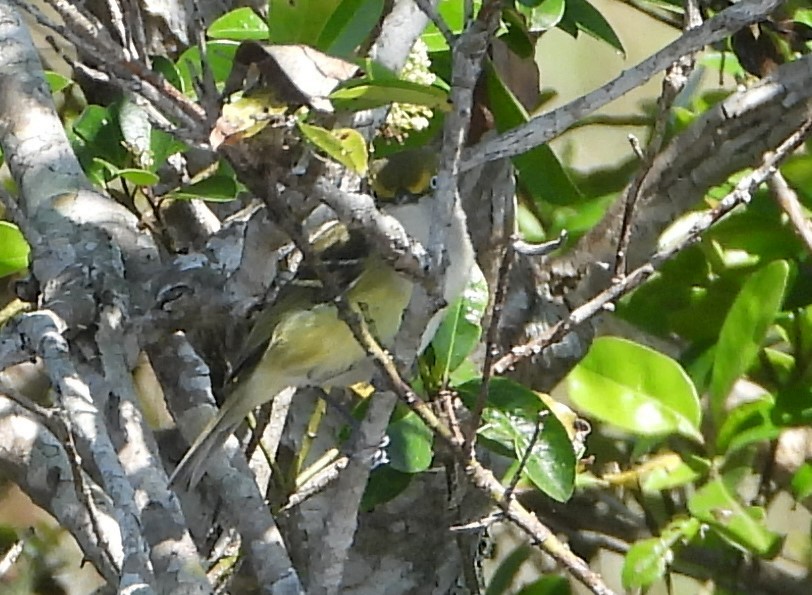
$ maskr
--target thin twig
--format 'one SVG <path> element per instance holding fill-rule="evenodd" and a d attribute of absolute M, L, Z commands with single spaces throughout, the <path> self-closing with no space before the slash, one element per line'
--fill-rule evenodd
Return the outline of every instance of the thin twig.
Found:
<path fill-rule="evenodd" d="M 14 565 L 24 551 L 24 547 L 26 542 L 26 538 L 19 538 L 0 560 L 0 578 L 4 577 Z M 33 531 L 29 530 L 27 537 L 31 535 Z"/>
<path fill-rule="evenodd" d="M 782 210 L 786 213 L 796 232 L 806 245 L 810 253 L 812 253 L 812 225 L 807 217 L 795 191 L 790 187 L 779 170 L 769 181 L 768 184 L 771 194 Z"/>
<path fill-rule="evenodd" d="M 536 445 L 543 428 L 543 418 L 550 412 L 546 410 L 542 410 L 537 416 L 532 435 L 515 472 L 505 491 L 505 498 L 513 498 L 515 490 L 518 484 Z"/>
<path fill-rule="evenodd" d="M 455 36 L 448 25 L 437 10 L 434 4 L 429 0 L 415 0 L 415 3 L 420 9 L 432 22 L 442 35 L 449 47 L 453 47 Z"/>
<path fill-rule="evenodd" d="M 741 180 L 731 192 L 723 198 L 715 208 L 708 211 L 694 225 L 683 238 L 669 247 L 656 253 L 645 263 L 627 275 L 616 280 L 612 285 L 589 301 L 571 312 L 569 316 L 552 326 L 541 336 L 523 345 L 514 347 L 510 352 L 495 363 L 493 373 L 499 375 L 511 369 L 522 360 L 539 354 L 551 345 L 560 341 L 575 328 L 600 312 L 624 295 L 638 287 L 654 273 L 663 263 L 694 242 L 717 221 L 738 206 L 749 202 L 755 189 L 774 175 L 776 166 L 791 154 L 803 141 L 810 131 L 812 120 L 807 120 L 804 124 L 784 141 L 772 152 L 765 155 L 760 166 Z"/>
<path fill-rule="evenodd" d="M 65 436 L 61 441 L 66 452 L 67 459 L 72 470 L 74 490 L 78 501 L 84 504 L 88 512 L 88 517 L 91 527 L 109 565 L 118 572 L 122 570 L 112 553 L 109 540 L 99 521 L 101 515 L 96 505 L 92 490 L 81 466 L 82 462 L 77 450 L 74 433 L 68 416 L 61 411 L 59 417 L 63 430 L 55 436 Z"/>
<path fill-rule="evenodd" d="M 763 18 L 781 4 L 781 0 L 743 0 L 728 7 L 695 29 L 688 31 L 663 49 L 632 68 L 625 71 L 605 85 L 549 113 L 533 118 L 527 123 L 479 144 L 465 151 L 462 158 L 461 171 L 466 171 L 486 162 L 520 154 L 534 147 L 552 140 L 577 121 L 651 79 L 654 75 L 667 67 L 682 56 L 701 49 L 706 45 L 724 39 L 732 33 Z"/>
<path fill-rule="evenodd" d="M 625 207 L 622 219 L 615 259 L 614 273 L 616 277 L 624 275 L 627 267 L 626 258 L 632 232 L 635 210 L 643 184 L 653 164 L 665 141 L 667 126 L 672 106 L 679 93 L 685 86 L 695 64 L 695 53 L 686 53 L 668 67 L 662 85 L 662 90 L 657 102 L 658 110 L 648 144 L 644 152 L 634 136 L 629 137 L 635 152 L 642 161 L 642 166 L 633 180 L 627 187 L 623 197 Z M 686 0 L 684 31 L 689 31 L 701 26 L 701 19 L 694 0 Z"/>
<path fill-rule="evenodd" d="M 465 438 L 465 449 L 473 452 L 477 433 L 488 396 L 490 381 L 492 377 L 492 366 L 498 354 L 498 344 L 499 326 L 507 295 L 509 273 L 514 258 L 513 237 L 508 234 L 508 241 L 503 250 L 502 257 L 497 276 L 497 280 L 486 339 L 482 381 L 476 403 L 472 411 L 471 418 L 467 426 L 467 434 Z"/>

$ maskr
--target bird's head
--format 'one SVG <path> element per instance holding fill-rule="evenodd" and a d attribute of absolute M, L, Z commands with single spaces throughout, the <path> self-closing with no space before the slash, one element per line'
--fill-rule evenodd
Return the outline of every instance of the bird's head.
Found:
<path fill-rule="evenodd" d="M 373 161 L 370 167 L 370 186 L 378 201 L 383 204 L 389 203 L 400 204 L 414 202 L 421 197 L 432 194 L 436 186 L 436 177 L 438 162 L 436 151 L 425 148 L 412 149 L 393 154 L 387 157 Z"/>

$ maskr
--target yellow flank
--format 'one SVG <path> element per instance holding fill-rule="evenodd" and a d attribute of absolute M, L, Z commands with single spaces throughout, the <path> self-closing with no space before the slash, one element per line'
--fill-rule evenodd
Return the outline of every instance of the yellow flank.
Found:
<path fill-rule="evenodd" d="M 298 378 L 300 382 L 306 380 L 318 384 L 346 371 L 366 355 L 347 325 L 338 315 L 336 306 L 329 304 L 320 304 L 307 309 L 299 309 L 285 313 L 274 330 L 271 342 L 262 360 L 269 362 L 277 373 L 291 379 Z M 399 275 L 386 264 L 375 257 L 347 295 L 348 302 L 366 321 L 372 333 L 384 345 L 391 343 L 399 327 L 402 315 L 411 295 L 411 283 Z M 313 370 L 318 370 L 318 377 L 312 376 Z"/>

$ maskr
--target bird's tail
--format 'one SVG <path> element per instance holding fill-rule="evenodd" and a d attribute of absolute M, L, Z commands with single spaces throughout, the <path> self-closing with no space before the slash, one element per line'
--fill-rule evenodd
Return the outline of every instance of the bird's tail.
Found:
<path fill-rule="evenodd" d="M 286 383 L 280 386 L 274 382 L 269 382 L 269 375 L 254 373 L 244 383 L 237 386 L 233 393 L 227 397 L 216 417 L 207 425 L 191 446 L 170 477 L 169 485 L 179 485 L 185 483 L 191 488 L 197 485 L 205 472 L 211 456 L 219 447 L 223 445 L 230 434 L 234 432 L 242 421 L 256 406 L 269 401 L 279 392 L 287 386 Z"/>
<path fill-rule="evenodd" d="M 170 485 L 179 485 L 186 484 L 193 489 L 199 482 L 206 470 L 211 454 L 224 444 L 229 435 L 236 429 L 242 418 L 235 421 L 231 419 L 226 408 L 222 408 L 217 415 L 204 429 L 191 446 L 171 475 L 169 481 Z"/>

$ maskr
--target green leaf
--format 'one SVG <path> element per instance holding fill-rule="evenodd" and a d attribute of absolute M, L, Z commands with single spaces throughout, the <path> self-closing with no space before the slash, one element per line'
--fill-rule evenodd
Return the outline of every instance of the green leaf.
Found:
<path fill-rule="evenodd" d="M 627 340 L 609 337 L 600 337 L 594 341 L 587 355 L 568 375 L 569 394 L 573 402 L 583 411 L 608 423 L 642 436 L 662 436 L 678 433 L 699 442 L 703 441 L 699 428 L 701 413 L 699 399 L 694 386 L 687 374 L 678 363 L 665 355 Z"/>
<path fill-rule="evenodd" d="M 458 368 L 477 345 L 482 332 L 481 321 L 487 307 L 488 299 L 488 286 L 479 268 L 475 266 L 465 292 L 449 309 L 438 329 L 431 343 L 435 357 L 435 368 L 438 372 L 436 378 L 446 380 L 449 374 Z"/>
<path fill-rule="evenodd" d="M 525 476 L 540 490 L 558 502 L 566 502 L 571 498 L 574 491 L 576 459 L 574 449 L 564 426 L 555 415 L 551 414 L 542 419 L 542 429 L 536 442 L 533 446 L 531 456 L 527 459 L 524 470 Z M 530 446 L 533 431 L 530 424 L 524 424 L 525 432 L 516 436 L 515 451 L 518 461 L 524 456 Z M 521 423 L 517 429 L 522 430 Z"/>
<path fill-rule="evenodd" d="M 700 530 L 700 523 L 694 519 L 676 519 L 664 528 L 660 537 L 641 540 L 633 544 L 625 556 L 621 577 L 624 588 L 628 590 L 646 588 L 664 576 L 669 563 L 674 557 L 673 548 L 678 542 L 690 540 Z"/>
<path fill-rule="evenodd" d="M 74 83 L 71 79 L 56 72 L 50 71 L 45 71 L 45 78 L 50 88 L 51 93 L 55 94 L 65 89 Z"/>
<path fill-rule="evenodd" d="M 570 205 L 580 201 L 582 197 L 580 192 L 571 180 L 553 151 L 545 143 L 511 159 L 517 168 L 521 185 L 528 191 L 535 201 L 543 201 L 558 205 Z M 486 64 L 486 79 L 490 105 L 498 131 L 503 132 L 529 121 L 530 117 L 522 105 L 497 74 L 489 61 Z"/>
<path fill-rule="evenodd" d="M 667 568 L 667 561 L 672 557 L 671 548 L 659 538 L 650 538 L 635 542 L 630 548 L 625 557 L 621 576 L 624 589 L 630 590 L 647 587 L 664 576 Z"/>
<path fill-rule="evenodd" d="M 586 0 L 566 0 L 566 6 L 565 13 L 560 26 L 564 30 L 571 33 L 573 28 L 578 31 L 582 31 L 596 39 L 605 42 L 625 56 L 625 51 L 619 38 L 611 26 L 599 11 Z"/>
<path fill-rule="evenodd" d="M 522 587 L 516 595 L 571 595 L 572 592 L 569 581 L 563 577 L 554 575 L 548 575 L 534 581 Z"/>
<path fill-rule="evenodd" d="M 548 408 L 537 393 L 515 381 L 502 377 L 490 379 L 486 405 L 503 412 L 518 413 L 529 419 L 534 419 L 536 414 Z M 463 384 L 458 387 L 460 397 L 467 408 L 473 408 L 478 398 L 482 384 L 481 380 L 477 379 Z"/>
<path fill-rule="evenodd" d="M 359 111 L 397 103 L 402 103 L 420 105 L 443 111 L 450 111 L 450 106 L 447 92 L 439 87 L 429 86 L 398 79 L 364 79 L 357 81 L 350 81 L 332 92 L 329 96 L 337 110 Z"/>
<path fill-rule="evenodd" d="M 779 535 L 767 529 L 764 520 L 764 509 L 759 507 L 744 507 L 736 498 L 733 491 L 721 477 L 708 483 L 697 491 L 688 501 L 689 511 L 699 520 L 711 527 L 727 540 L 745 550 L 766 558 L 773 558 L 781 548 L 781 539 Z"/>
<path fill-rule="evenodd" d="M 231 11 L 216 19 L 209 27 L 207 31 L 208 36 L 214 39 L 228 39 L 240 41 L 247 40 L 253 40 L 264 41 L 268 39 L 269 33 L 268 27 L 264 20 L 260 17 L 250 7 L 243 7 Z"/>
<path fill-rule="evenodd" d="M 812 389 L 808 381 L 800 380 L 778 390 L 774 408 L 769 412 L 771 420 L 777 425 L 786 427 L 787 426 L 808 425 L 812 423 Z"/>
<path fill-rule="evenodd" d="M 169 194 L 171 197 L 181 199 L 199 199 L 216 202 L 227 202 L 235 199 L 238 191 L 237 185 L 233 177 L 222 175 L 213 175 L 213 176 L 181 188 Z"/>
<path fill-rule="evenodd" d="M 115 168 L 123 167 L 129 162 L 129 155 L 123 144 L 123 138 L 118 122 L 115 105 L 106 108 L 95 105 L 88 105 L 71 127 L 72 144 L 87 175 L 97 183 L 101 183 L 107 178 L 103 177 L 109 172 L 101 166 L 102 161 L 108 163 Z"/>
<path fill-rule="evenodd" d="M 350 57 L 354 51 L 369 35 L 382 15 L 384 7 L 384 0 L 342 0 L 328 20 L 316 44 L 317 48 L 326 53 L 341 57 Z"/>
<path fill-rule="evenodd" d="M 438 8 L 440 16 L 454 35 L 461 33 L 464 27 L 464 2 L 460 0 L 440 1 Z M 422 36 L 422 39 L 427 46 L 430 52 L 442 51 L 448 49 L 445 39 L 433 23 L 429 23 Z M 474 14 L 477 13 L 481 4 L 481 0 L 474 0 L 473 4 Z"/>
<path fill-rule="evenodd" d="M 532 550 L 529 546 L 521 545 L 514 549 L 504 558 L 496 569 L 489 582 L 484 595 L 501 595 L 510 592 L 510 588 L 525 561 L 529 559 Z"/>
<path fill-rule="evenodd" d="M 795 258 L 801 247 L 798 239 L 787 233 L 786 223 L 781 220 L 777 211 L 767 212 L 752 207 L 748 211 L 738 214 L 720 222 L 704 239 L 702 245 L 718 272 L 723 274 L 741 269 L 747 270 L 777 260 Z"/>
<path fill-rule="evenodd" d="M 516 221 L 519 232 L 523 240 L 533 243 L 542 242 L 547 238 L 541 223 L 534 213 L 523 203 L 518 203 L 516 211 Z"/>
<path fill-rule="evenodd" d="M 803 153 L 790 157 L 780 168 L 782 174 L 786 177 L 787 181 L 793 189 L 797 190 L 805 206 L 809 207 L 812 203 L 812 156 L 808 153 Z"/>
<path fill-rule="evenodd" d="M 812 464 L 808 463 L 804 463 L 795 473 L 791 481 L 791 486 L 792 492 L 796 500 L 803 500 L 812 496 Z"/>
<path fill-rule="evenodd" d="M 183 80 L 177 66 L 170 60 L 163 56 L 151 56 L 152 68 L 154 71 L 163 75 L 167 82 L 180 91 L 185 93 L 187 91 L 183 86 Z"/>
<path fill-rule="evenodd" d="M 150 186 L 155 184 L 160 180 L 159 176 L 154 173 L 147 170 L 135 168 L 124 168 L 117 171 L 114 177 L 119 177 L 138 186 Z"/>
<path fill-rule="evenodd" d="M 25 269 L 28 265 L 28 260 L 30 248 L 21 232 L 17 226 L 7 221 L 0 221 L 0 277 L 4 277 L 11 274 Z"/>
<path fill-rule="evenodd" d="M 518 10 L 527 17 L 528 23 L 528 29 L 531 31 L 546 31 L 556 26 L 562 19 L 564 15 L 566 6 L 565 0 L 541 0 L 541 1 L 529 3 L 525 2 L 521 2 L 522 6 L 517 6 Z"/>
<path fill-rule="evenodd" d="M 297 0 L 293 2 L 289 0 L 270 0 L 268 6 L 269 42 L 276 44 L 296 44 L 301 43 L 311 45 L 313 41 L 319 39 L 327 23 L 339 4 L 341 0 Z M 315 49 L 324 50 L 320 46 Z"/>
<path fill-rule="evenodd" d="M 780 309 L 786 287 L 789 267 L 785 261 L 774 261 L 751 276 L 742 288 L 730 309 L 723 324 L 716 350 L 710 388 L 710 399 L 711 411 L 718 424 L 722 421 L 725 400 L 736 380 L 748 370 L 757 356 L 767 331 Z"/>
<path fill-rule="evenodd" d="M 223 83 L 227 78 L 233 65 L 236 52 L 239 46 L 238 42 L 229 40 L 219 40 L 206 43 L 206 52 L 207 60 L 213 76 L 217 83 Z M 199 47 L 193 46 L 183 52 L 177 61 L 177 70 L 182 82 L 181 87 L 187 94 L 194 93 L 194 88 L 193 79 L 201 76 L 202 70 Z"/>
<path fill-rule="evenodd" d="M 306 139 L 334 160 L 362 176 L 366 174 L 368 167 L 368 156 L 366 148 L 366 143 L 362 135 L 354 129 L 345 128 L 328 130 L 320 127 L 298 122 L 297 124 Z"/>
<path fill-rule="evenodd" d="M 538 488 L 556 501 L 565 502 L 571 497 L 574 489 L 576 459 L 573 447 L 563 423 L 547 408 L 541 415 L 541 429 L 523 470 L 525 476 Z M 514 451 L 516 460 L 521 461 L 526 455 L 536 427 L 536 419 L 507 413 L 494 409 L 487 409 L 483 415 L 484 424 L 480 432 L 482 436 Z"/>
<path fill-rule="evenodd" d="M 702 53 L 698 59 L 698 64 L 702 65 L 712 72 L 718 73 L 720 71 L 734 79 L 740 80 L 747 76 L 736 55 L 732 52 L 707 51 Z"/>
<path fill-rule="evenodd" d="M 392 469 L 406 473 L 418 473 L 424 471 L 430 466 L 433 455 L 432 447 L 433 441 L 433 434 L 414 412 L 409 411 L 403 417 L 389 424 L 387 432 L 390 442 L 387 452 Z"/>
<path fill-rule="evenodd" d="M 361 509 L 365 511 L 370 511 L 379 505 L 392 500 L 405 490 L 409 485 L 414 474 L 400 472 L 387 465 L 381 465 L 371 471 L 369 479 L 360 504 Z"/>
<path fill-rule="evenodd" d="M 775 402 L 771 396 L 765 393 L 756 400 L 744 403 L 727 412 L 717 434 L 716 445 L 718 453 L 729 453 L 752 443 L 771 439 L 775 437 L 780 430 L 776 428 L 771 418 Z"/>
<path fill-rule="evenodd" d="M 173 154 L 185 152 L 188 148 L 186 144 L 176 138 L 172 135 L 153 127 L 151 131 L 150 149 L 153 156 L 152 171 L 157 171 L 167 160 Z"/>
<path fill-rule="evenodd" d="M 640 489 L 645 493 L 655 493 L 693 484 L 708 474 L 711 464 L 709 460 L 692 455 L 687 455 L 684 459 L 675 453 L 671 453 L 671 457 L 665 458 L 661 457 L 658 465 L 641 473 L 639 480 Z"/>

